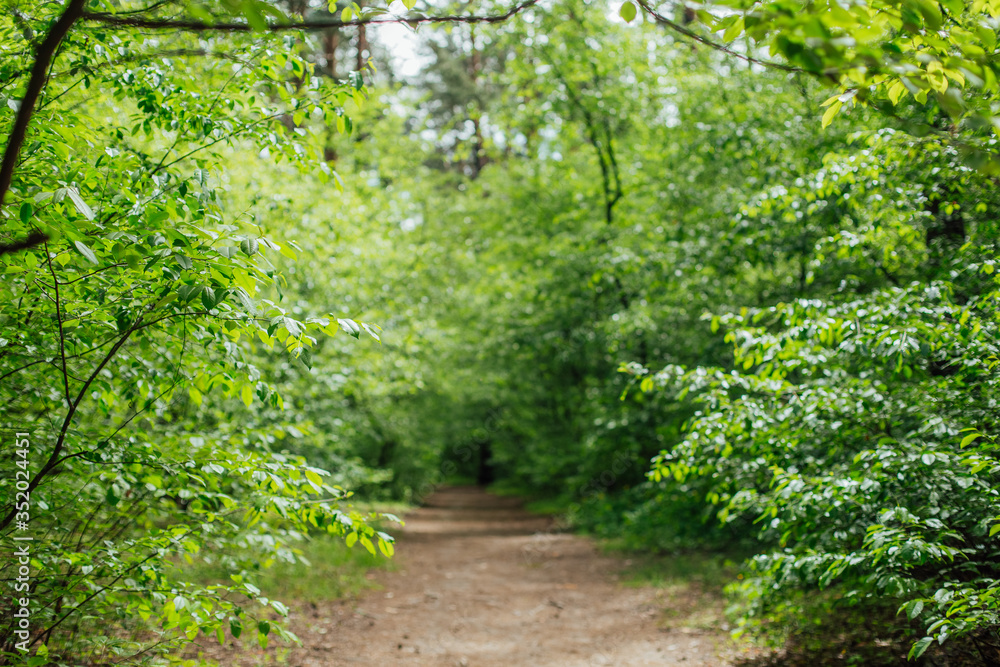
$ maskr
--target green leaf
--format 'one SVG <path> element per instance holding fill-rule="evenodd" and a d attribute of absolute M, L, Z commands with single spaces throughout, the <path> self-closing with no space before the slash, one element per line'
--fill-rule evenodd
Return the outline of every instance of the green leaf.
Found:
<path fill-rule="evenodd" d="M 628 0 L 626 0 L 621 6 L 619 10 L 619 16 L 627 22 L 631 22 L 637 17 L 637 9 L 634 3 Z"/>
<path fill-rule="evenodd" d="M 323 487 L 323 481 L 319 474 L 312 470 L 306 468 L 305 473 L 306 479 L 318 487 Z"/>
<path fill-rule="evenodd" d="M 20 207 L 19 216 L 23 224 L 27 224 L 31 218 L 33 213 L 33 208 L 31 204 L 25 201 Z"/>
<path fill-rule="evenodd" d="M 294 261 L 297 259 L 297 255 L 294 251 L 290 249 L 289 244 L 282 245 L 274 244 L 270 244 L 279 251 L 279 253 L 291 260 Z"/>
<path fill-rule="evenodd" d="M 189 285 L 185 284 L 180 286 L 177 290 L 177 294 L 181 301 L 185 303 L 190 301 L 199 294 L 201 293 L 203 286 L 199 284 L 193 284 Z"/>
<path fill-rule="evenodd" d="M 257 4 L 257 0 L 242 0 L 242 6 L 243 14 L 249 24 L 254 30 L 261 31 L 267 31 L 268 25 Z"/>
<path fill-rule="evenodd" d="M 933 638 L 929 637 L 924 637 L 915 643 L 911 649 L 907 657 L 908 660 L 912 660 L 921 656 L 933 641 Z"/>
<path fill-rule="evenodd" d="M 356 338 L 360 337 L 361 328 L 358 325 L 354 320 L 342 318 L 338 318 L 338 322 L 343 331 Z"/>
<path fill-rule="evenodd" d="M 345 541 L 346 546 L 349 548 L 353 547 L 358 540 L 358 534 L 355 532 L 351 532 L 346 536 Z"/>
<path fill-rule="evenodd" d="M 989 533 L 989 537 L 992 537 L 998 533 L 1000 533 L 1000 523 L 998 523 L 993 525 L 990 529 Z"/>
<path fill-rule="evenodd" d="M 978 432 L 974 432 L 967 435 L 961 440 L 960 445 L 961 448 L 964 448 L 983 435 Z"/>
<path fill-rule="evenodd" d="M 99 264 L 96 254 L 85 244 L 81 241 L 74 241 L 75 248 L 90 262 L 95 265 Z"/>
<path fill-rule="evenodd" d="M 903 4 L 915 5 L 918 12 L 920 13 L 929 29 L 936 31 L 940 29 L 943 23 L 943 17 L 938 4 L 937 0 L 910 0 Z"/>
<path fill-rule="evenodd" d="M 394 547 L 390 541 L 379 538 L 378 543 L 379 549 L 385 557 L 390 558 L 394 555 Z"/>
<path fill-rule="evenodd" d="M 240 247 L 244 254 L 251 256 L 257 254 L 259 247 L 259 242 L 253 238 L 247 238 L 242 241 Z"/>
<path fill-rule="evenodd" d="M 740 17 L 730 25 L 725 31 L 723 35 L 723 40 L 725 43 L 729 43 L 736 39 L 744 30 L 744 19 Z"/>
<path fill-rule="evenodd" d="M 95 216 L 93 211 L 82 198 L 77 189 L 73 188 L 66 188 L 66 193 L 76 208 L 83 216 L 89 220 L 93 220 Z"/>
<path fill-rule="evenodd" d="M 838 99 L 828 107 L 822 118 L 822 128 L 826 128 L 832 123 L 833 119 L 842 107 L 843 103 Z"/>
<path fill-rule="evenodd" d="M 217 304 L 215 291 L 211 287 L 206 285 L 201 292 L 201 301 L 206 310 L 212 310 Z"/>
<path fill-rule="evenodd" d="M 903 95 L 905 95 L 907 91 L 905 86 L 901 81 L 897 81 L 889 87 L 887 93 L 890 100 L 894 106 L 898 104 Z"/>
<path fill-rule="evenodd" d="M 251 406 L 253 398 L 253 394 L 252 389 L 249 384 L 244 384 L 241 390 L 241 394 L 240 394 L 242 402 L 249 408 Z"/>

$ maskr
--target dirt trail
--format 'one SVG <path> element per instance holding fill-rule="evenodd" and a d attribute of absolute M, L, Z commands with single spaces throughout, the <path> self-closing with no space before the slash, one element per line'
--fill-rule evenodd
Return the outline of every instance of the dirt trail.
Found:
<path fill-rule="evenodd" d="M 422 507 L 406 517 L 406 528 L 397 529 L 399 570 L 376 575 L 383 588 L 352 602 L 339 603 L 292 621 L 304 645 L 286 657 L 291 667 L 326 667 L 336 665 L 466 665 L 470 667 L 563 666 L 722 665 L 726 634 L 663 628 L 663 605 L 654 589 L 624 587 L 616 582 L 624 562 L 600 554 L 588 538 L 555 532 L 551 519 L 527 514 L 517 499 L 496 497 L 475 488 L 458 487 L 439 491 Z"/>

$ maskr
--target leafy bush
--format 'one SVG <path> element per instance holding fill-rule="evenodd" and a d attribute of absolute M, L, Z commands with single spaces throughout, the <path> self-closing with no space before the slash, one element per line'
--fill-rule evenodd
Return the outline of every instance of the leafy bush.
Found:
<path fill-rule="evenodd" d="M 695 484 L 723 523 L 751 519 L 759 525 L 758 539 L 765 550 L 749 562 L 749 617 L 759 616 L 789 590 L 837 585 L 857 597 L 899 600 L 901 613 L 924 622 L 928 636 L 914 644 L 913 656 L 921 654 L 932 640 L 996 630 L 998 622 L 1000 583 L 993 572 L 1000 547 L 993 537 L 1000 529 L 996 475 L 1000 470 L 995 439 L 983 432 L 993 427 L 998 385 L 994 370 L 1000 344 L 995 290 L 971 301 L 956 304 L 952 285 L 941 282 L 880 290 L 840 304 L 802 300 L 717 318 L 733 348 L 736 370 L 669 367 L 650 375 L 635 365 L 628 370 L 644 377 L 645 388 L 669 387 L 700 406 L 683 441 L 654 460 L 652 479 Z"/>

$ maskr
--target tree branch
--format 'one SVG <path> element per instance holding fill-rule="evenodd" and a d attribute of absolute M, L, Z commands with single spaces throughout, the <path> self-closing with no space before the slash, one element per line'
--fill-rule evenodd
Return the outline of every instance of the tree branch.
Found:
<path fill-rule="evenodd" d="M 301 30 L 309 31 L 348 27 L 355 27 L 378 24 L 397 24 L 404 23 L 412 26 L 427 23 L 496 23 L 505 21 L 527 8 L 537 4 L 538 0 L 525 0 L 502 14 L 494 15 L 456 15 L 372 18 L 345 21 L 334 19 L 295 21 L 268 24 L 266 30 L 271 32 Z M 225 32 L 250 32 L 255 30 L 247 23 L 226 22 L 210 23 L 188 19 L 170 19 L 148 18 L 107 13 L 97 13 L 85 12 L 82 16 L 82 20 L 118 27 L 129 27 L 151 29 L 164 29 L 200 32 L 204 31 Z"/>
<path fill-rule="evenodd" d="M 49 235 L 37 230 L 30 233 L 25 238 L 12 241 L 8 243 L 0 244 L 0 256 L 31 248 L 43 244 L 49 240 Z M 2 196 L 0 196 L 0 201 L 2 201 Z"/>
<path fill-rule="evenodd" d="M 546 50 L 542 49 L 543 58 L 549 63 L 555 73 L 557 78 L 563 85 L 572 106 L 576 107 L 581 113 L 588 140 L 596 152 L 601 172 L 606 224 L 610 226 L 613 222 L 613 211 L 614 207 L 623 195 L 620 182 L 618 178 L 617 163 L 614 157 L 609 130 L 605 126 L 607 146 L 601 140 L 597 133 L 598 125 L 591 112 L 574 89 L 555 61 Z M 612 176 L 614 181 L 612 186 Z"/>
<path fill-rule="evenodd" d="M 54 23 L 44 39 L 37 47 L 29 79 L 20 103 L 0 164 L 0 208 L 2 208 L 6 195 L 10 188 L 14 171 L 18 163 L 20 152 L 37 102 L 48 80 L 48 71 L 54 55 L 71 28 L 82 16 L 87 0 L 70 0 L 63 13 Z M 47 235 L 36 230 L 23 239 L 0 245 L 0 256 L 38 246 L 50 239 Z"/>
<path fill-rule="evenodd" d="M 802 68 L 775 62 L 760 60 L 734 50 L 722 44 L 717 43 L 666 17 L 654 10 L 647 0 L 636 0 L 638 5 L 657 22 L 686 37 L 713 49 L 740 59 L 752 64 L 788 72 L 807 72 Z"/>
<path fill-rule="evenodd" d="M 207 31 L 224 32 L 248 32 L 253 29 L 246 23 L 209 23 L 184 19 L 179 20 L 146 18 L 140 14 L 120 14 L 85 12 L 87 0 L 70 0 L 37 49 L 29 80 L 8 139 L 0 166 L 0 209 L 4 204 L 36 104 L 46 84 L 48 69 L 59 46 L 74 24 L 81 20 L 115 27 L 181 30 L 197 32 Z M 453 15 L 357 19 L 349 21 L 331 20 L 304 21 L 268 24 L 267 31 L 273 32 L 295 30 L 317 30 L 377 24 L 396 24 L 403 23 L 413 26 L 425 23 L 496 23 L 505 21 L 527 8 L 536 5 L 539 0 L 524 0 L 504 13 L 495 15 Z M 37 246 L 47 241 L 48 237 L 40 232 L 32 232 L 27 238 L 0 245 L 0 256 Z M 158 7 L 165 3 L 160 2 L 147 9 Z"/>
<path fill-rule="evenodd" d="M 53 24 L 45 38 L 37 48 L 29 79 L 12 127 L 0 166 L 0 207 L 2 207 L 6 195 L 10 188 L 14 171 L 36 103 L 45 86 L 51 61 L 60 44 L 71 28 L 83 15 L 87 0 L 70 0 L 62 14 Z M 18 249 L 37 245 L 43 241 L 37 241 Z M 2 251 L 11 252 L 8 248 L 18 244 L 10 244 Z"/>
<path fill-rule="evenodd" d="M 89 376 L 68 409 L 54 447 L 47 461 L 31 480 L 28 487 L 27 492 L 33 491 L 52 470 L 58 461 L 65 443 L 69 428 L 80 405 L 84 399 L 90 386 L 107 364 L 112 360 L 119 350 L 129 339 L 132 334 L 139 328 L 140 318 L 113 346 Z M 12 507 L 9 513 L 0 523 L 0 531 L 5 530 L 16 514 L 16 508 Z"/>

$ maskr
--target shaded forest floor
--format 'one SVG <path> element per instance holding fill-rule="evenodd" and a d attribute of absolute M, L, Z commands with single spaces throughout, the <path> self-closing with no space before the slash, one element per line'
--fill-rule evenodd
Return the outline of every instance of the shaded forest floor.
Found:
<path fill-rule="evenodd" d="M 633 561 L 601 553 L 591 539 L 558 531 L 552 518 L 528 514 L 518 499 L 493 496 L 473 486 L 441 489 L 423 506 L 407 516 L 405 528 L 397 529 L 397 569 L 371 573 L 381 588 L 354 599 L 295 606 L 289 624 L 303 642 L 301 647 L 211 655 L 223 665 L 283 664 L 298 667 L 322 667 L 357 664 L 509 666 L 683 665 L 687 667 L 728 664 L 738 653 L 721 624 L 723 602 L 716 588 L 692 581 L 676 585 L 646 585 L 628 580 Z"/>

